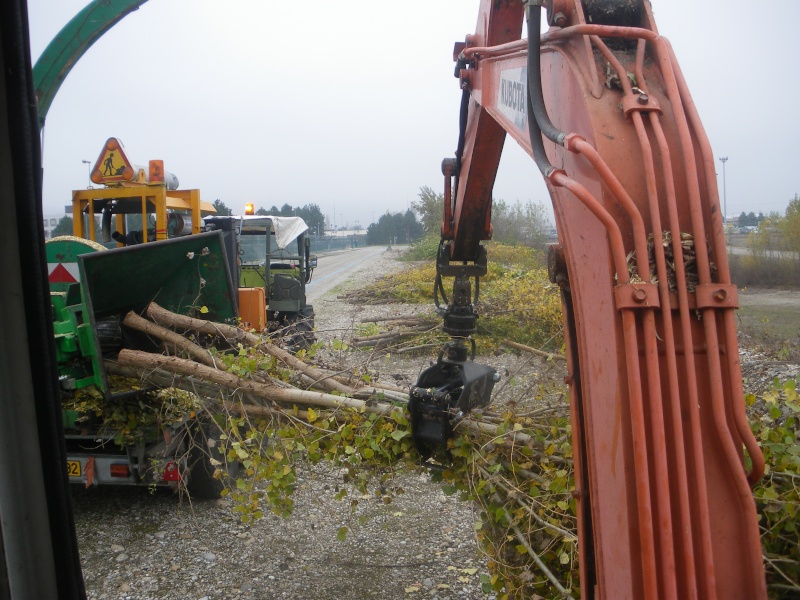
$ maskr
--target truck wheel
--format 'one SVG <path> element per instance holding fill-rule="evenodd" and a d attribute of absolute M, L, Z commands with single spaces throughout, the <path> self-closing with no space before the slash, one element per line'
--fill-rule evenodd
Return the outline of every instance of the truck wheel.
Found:
<path fill-rule="evenodd" d="M 239 462 L 228 462 L 220 442 L 221 429 L 214 421 L 204 423 L 195 429 L 188 461 L 189 475 L 186 487 L 190 497 L 194 499 L 219 499 L 223 490 L 238 475 L 239 467 Z M 218 467 L 224 471 L 220 479 L 214 478 L 214 473 Z M 220 461 L 222 465 L 214 466 L 210 463 L 211 458 Z M 211 446 L 208 441 L 212 440 Z"/>
<path fill-rule="evenodd" d="M 292 338 L 292 346 L 298 349 L 308 349 L 316 340 L 314 332 L 314 319 L 315 315 L 313 306 L 309 305 L 301 309 L 295 317 L 295 321 L 293 324 L 294 334 Z"/>

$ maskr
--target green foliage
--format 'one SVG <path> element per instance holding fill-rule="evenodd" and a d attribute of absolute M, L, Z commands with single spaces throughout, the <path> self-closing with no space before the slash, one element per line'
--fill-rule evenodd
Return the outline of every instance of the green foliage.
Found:
<path fill-rule="evenodd" d="M 757 223 L 757 228 L 748 234 L 747 245 L 749 252 L 746 256 L 729 255 L 732 279 L 738 286 L 789 286 L 794 287 L 800 285 L 800 196 L 796 195 L 789 203 L 783 216 L 776 212 L 772 212 L 766 217 L 760 213 L 757 218 L 752 212 L 748 215 L 741 213 L 740 223 L 744 217 L 749 226 Z"/>
<path fill-rule="evenodd" d="M 493 241 L 509 245 L 524 245 L 541 248 L 547 240 L 546 230 L 551 227 L 547 213 L 543 204 L 529 201 L 523 204 L 519 200 L 512 204 L 500 199 L 494 199 L 491 206 L 492 215 Z M 444 203 L 444 195 L 436 193 L 428 186 L 420 188 L 419 200 L 411 203 L 411 207 L 419 216 L 426 236 L 433 236 L 437 238 L 437 245 L 441 232 Z M 419 257 L 420 261 L 426 257 Z"/>
<path fill-rule="evenodd" d="M 800 419 L 800 408 L 799 381 L 792 379 L 781 381 L 776 378 L 771 389 L 764 393 L 758 398 L 751 394 L 745 398 L 751 412 L 751 428 L 763 451 L 766 463 L 765 476 L 754 490 L 758 512 L 768 585 L 772 598 L 787 598 L 800 596 L 800 533 L 798 529 L 800 501 Z"/>

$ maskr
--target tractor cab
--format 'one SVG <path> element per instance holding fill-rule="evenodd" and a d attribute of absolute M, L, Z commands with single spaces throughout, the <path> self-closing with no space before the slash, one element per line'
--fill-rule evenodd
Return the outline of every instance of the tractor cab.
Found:
<path fill-rule="evenodd" d="M 203 219 L 204 231 L 223 231 L 232 279 L 239 284 L 239 310 L 241 318 L 256 329 L 267 329 L 264 318 L 272 330 L 286 329 L 290 334 L 303 333 L 306 337 L 313 328 L 313 307 L 307 303 L 306 287 L 317 264 L 317 257 L 310 252 L 310 239 L 307 234 L 308 226 L 302 218 L 252 215 L 238 216 L 209 216 Z"/>

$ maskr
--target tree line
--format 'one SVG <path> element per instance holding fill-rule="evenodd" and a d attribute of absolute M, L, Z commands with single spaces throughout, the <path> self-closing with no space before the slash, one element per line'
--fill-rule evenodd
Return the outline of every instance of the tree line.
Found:
<path fill-rule="evenodd" d="M 255 211 L 255 215 L 268 216 L 285 216 L 283 217 L 296 216 L 302 218 L 308 226 L 311 232 L 323 234 L 325 226 L 325 218 L 319 206 L 312 203 L 301 206 L 293 206 L 285 202 L 279 209 L 275 204 L 268 209 L 261 207 Z M 227 207 L 223 201 L 217 199 L 212 203 L 218 215 L 233 215 L 231 209 Z"/>
<path fill-rule="evenodd" d="M 548 231 L 552 227 L 543 204 L 529 201 L 525 203 L 518 201 L 511 203 L 501 199 L 494 199 L 491 207 L 492 239 L 506 245 L 522 245 L 538 248 L 542 248 L 548 239 Z M 426 236 L 440 236 L 444 202 L 444 194 L 434 192 L 430 187 L 421 187 L 418 201 L 411 202 L 411 207 L 420 217 L 422 226 Z"/>
<path fill-rule="evenodd" d="M 417 219 L 414 213 L 410 209 L 403 213 L 399 212 L 392 214 L 388 212 L 380 217 L 377 223 L 370 224 L 367 230 L 367 245 L 373 245 L 410 244 L 422 237 L 424 231 L 422 225 Z"/>

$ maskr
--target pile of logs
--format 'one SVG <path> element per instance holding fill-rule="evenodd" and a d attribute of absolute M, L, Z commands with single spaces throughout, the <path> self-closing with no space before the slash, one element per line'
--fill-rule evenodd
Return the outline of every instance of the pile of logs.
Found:
<path fill-rule="evenodd" d="M 286 405 L 312 405 L 330 408 L 347 407 L 381 413 L 389 411 L 395 402 L 407 403 L 407 391 L 395 386 L 374 382 L 367 386 L 362 383 L 345 383 L 333 373 L 310 365 L 265 338 L 233 326 L 180 315 L 166 310 L 152 302 L 145 311 L 147 319 L 131 311 L 122 322 L 126 327 L 140 331 L 161 342 L 160 348 L 164 354 L 131 349 L 121 349 L 116 361 L 106 361 L 106 368 L 110 373 L 137 377 L 147 383 L 161 387 L 175 387 L 213 398 L 218 397 L 220 388 L 241 393 L 246 400 L 245 411 L 262 413 L 251 409 L 257 406 L 264 407 L 274 403 Z M 288 382 L 272 377 L 268 373 L 256 371 L 243 377 L 228 371 L 219 354 L 194 342 L 199 336 L 213 340 L 215 346 L 234 348 L 241 346 L 252 348 L 266 357 L 272 357 L 291 374 Z M 381 403 L 367 402 L 378 395 L 385 400 Z"/>

